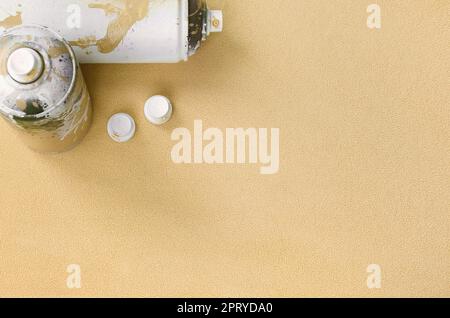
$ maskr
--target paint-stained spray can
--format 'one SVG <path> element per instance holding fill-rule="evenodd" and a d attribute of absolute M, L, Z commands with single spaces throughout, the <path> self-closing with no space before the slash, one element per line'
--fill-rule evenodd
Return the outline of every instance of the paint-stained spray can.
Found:
<path fill-rule="evenodd" d="M 54 30 L 63 36 L 72 46 L 80 62 L 85 63 L 175 63 L 181 61 L 185 61 L 198 50 L 202 42 L 213 32 L 221 32 L 223 27 L 223 20 L 222 11 L 209 9 L 205 0 L 0 0 L 0 33 L 8 28 L 21 24 L 35 24 L 44 25 Z"/>
<path fill-rule="evenodd" d="M 61 36 L 47 28 L 33 25 L 27 26 L 22 25 L 11 29 L 0 36 L 0 115 L 15 128 L 19 135 L 29 147 L 36 151 L 54 153 L 69 150 L 79 143 L 87 133 L 91 120 L 92 109 L 88 92 L 73 50 L 70 46 Z"/>

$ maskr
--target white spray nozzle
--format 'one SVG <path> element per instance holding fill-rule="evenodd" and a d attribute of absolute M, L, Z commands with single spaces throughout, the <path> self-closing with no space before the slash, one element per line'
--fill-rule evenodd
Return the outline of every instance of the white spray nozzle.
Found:
<path fill-rule="evenodd" d="M 9 75 L 16 81 L 20 83 L 27 84 L 31 83 L 37 80 L 40 76 L 43 70 L 43 62 L 40 54 L 36 51 L 30 48 L 19 48 L 11 53 L 8 58 L 7 65 L 7 70 Z"/>
<path fill-rule="evenodd" d="M 208 21 L 207 26 L 208 24 L 208 28 L 207 33 L 222 32 L 223 30 L 223 14 L 222 10 L 208 10 Z"/>

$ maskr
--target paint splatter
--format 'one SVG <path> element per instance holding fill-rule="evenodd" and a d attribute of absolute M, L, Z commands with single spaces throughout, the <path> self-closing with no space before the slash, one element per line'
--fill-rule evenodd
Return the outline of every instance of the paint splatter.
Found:
<path fill-rule="evenodd" d="M 97 40 L 95 36 L 87 36 L 74 41 L 69 41 L 69 43 L 70 45 L 80 47 L 81 49 L 85 49 L 92 46 L 96 46 L 97 44 Z"/>
<path fill-rule="evenodd" d="M 9 16 L 0 22 L 0 28 L 8 29 L 19 25 L 23 23 L 22 22 L 21 12 L 16 12 L 16 15 L 12 16 Z"/>
<path fill-rule="evenodd" d="M 113 15 L 117 17 L 108 25 L 106 34 L 103 38 L 98 40 L 93 36 L 83 38 L 69 42 L 73 46 L 77 46 L 84 49 L 92 46 L 96 46 L 99 52 L 106 54 L 115 50 L 123 40 L 132 27 L 138 22 L 145 18 L 148 13 L 150 0 L 124 0 L 122 8 L 109 2 L 103 3 L 90 3 L 88 8 L 103 10 L 107 16 Z"/>

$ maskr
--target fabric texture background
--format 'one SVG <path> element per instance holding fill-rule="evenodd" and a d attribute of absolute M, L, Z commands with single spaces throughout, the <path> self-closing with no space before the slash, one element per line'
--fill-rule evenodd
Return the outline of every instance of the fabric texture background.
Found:
<path fill-rule="evenodd" d="M 450 88 L 450 2 L 445 0 L 378 0 L 382 10 L 382 29 L 370 30 L 366 25 L 368 0 L 285 0 L 229 0 L 225 9 L 225 33 L 214 35 L 191 61 L 175 65 L 86 65 L 82 67 L 94 104 L 94 123 L 85 141 L 71 152 L 49 156 L 33 153 L 20 143 L 5 122 L 0 120 L 0 296 L 195 296 L 199 297 L 290 296 L 450 296 Z M 170 158 L 172 130 L 180 126 L 192 129 L 195 118 L 203 120 L 204 127 L 280 127 L 280 173 L 270 176 L 259 175 L 259 165 L 175 165 Z M 144 101 L 153 94 L 164 94 L 172 100 L 175 110 L 173 119 L 166 125 L 158 128 L 146 122 L 143 112 Z M 116 112 L 128 112 L 136 119 L 137 133 L 132 142 L 116 145 L 106 134 L 107 119 Z M 366 285 L 368 264 L 380 264 L 382 271 L 382 289 L 370 290 Z M 81 264 L 82 289 L 66 288 L 67 265 Z"/>

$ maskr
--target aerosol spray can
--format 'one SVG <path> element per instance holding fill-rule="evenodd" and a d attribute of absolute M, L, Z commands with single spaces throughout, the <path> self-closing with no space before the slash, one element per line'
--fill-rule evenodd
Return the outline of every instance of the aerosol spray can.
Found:
<path fill-rule="evenodd" d="M 54 30 L 63 36 L 72 46 L 81 63 L 174 63 L 186 60 L 198 50 L 202 42 L 213 32 L 221 32 L 223 25 L 222 10 L 211 10 L 207 7 L 206 0 L 0 0 L 0 33 L 10 27 L 24 23 L 44 25 Z"/>
<path fill-rule="evenodd" d="M 70 149 L 79 143 L 86 134 L 90 125 L 92 109 L 89 95 L 73 50 L 67 42 L 55 32 L 45 27 L 32 25 L 15 27 L 4 33 L 0 37 L 0 115 L 10 123 L 17 131 L 19 135 L 30 148 L 39 152 L 62 152 Z"/>

